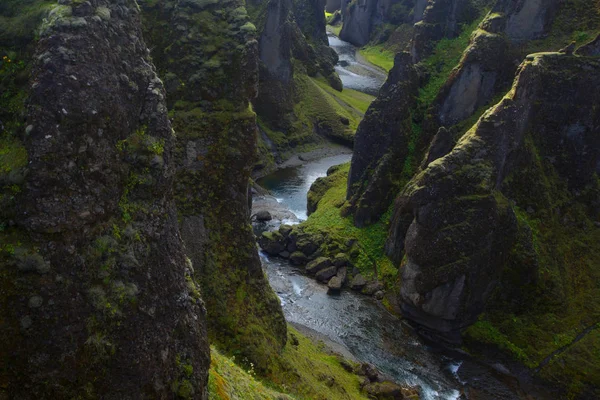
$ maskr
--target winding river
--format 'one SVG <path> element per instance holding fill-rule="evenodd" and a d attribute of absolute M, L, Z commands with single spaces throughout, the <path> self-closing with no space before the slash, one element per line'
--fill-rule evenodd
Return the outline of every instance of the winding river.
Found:
<path fill-rule="evenodd" d="M 358 53 L 358 49 L 351 44 L 340 39 L 331 33 L 328 33 L 329 44 L 337 53 L 339 57 L 339 61 L 335 68 L 342 81 L 344 87 L 356 90 L 376 96 L 380 88 L 387 78 L 387 74 L 379 68 L 364 61 Z"/>
<path fill-rule="evenodd" d="M 327 287 L 304 275 L 287 260 L 261 253 L 261 259 L 271 285 L 280 298 L 284 313 L 288 322 L 305 327 L 341 347 L 345 353 L 362 362 L 369 362 L 399 384 L 419 387 L 422 400 L 478 398 L 476 399 L 522 399 L 522 393 L 512 378 L 508 378 L 496 369 L 487 367 L 457 353 L 450 355 L 442 349 L 426 343 L 416 334 L 408 323 L 391 314 L 378 302 L 369 297 L 346 291 L 336 296 L 327 295 Z M 259 180 L 259 184 L 270 191 L 279 204 L 293 213 L 301 221 L 306 219 L 306 196 L 311 184 L 319 177 L 325 176 L 329 167 L 350 161 L 351 155 L 345 154 L 312 161 L 300 166 L 280 170 Z M 349 64 L 338 66 L 340 74 L 346 86 L 375 93 L 384 80 L 357 72 L 364 66 L 355 57 L 356 48 L 330 35 L 330 42 L 340 55 L 340 62 Z M 255 225 L 255 229 L 259 231 L 262 227 Z M 271 224 L 268 229 L 277 228 Z"/>

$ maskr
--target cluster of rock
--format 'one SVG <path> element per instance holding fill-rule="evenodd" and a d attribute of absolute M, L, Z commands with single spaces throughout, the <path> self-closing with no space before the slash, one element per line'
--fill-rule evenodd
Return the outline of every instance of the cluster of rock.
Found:
<path fill-rule="evenodd" d="M 344 286 L 364 294 L 373 296 L 380 301 L 384 296 L 384 287 L 382 283 L 376 280 L 369 280 L 353 265 L 352 256 L 347 255 L 354 253 L 352 243 L 344 249 L 325 250 L 322 245 L 327 241 L 323 235 L 306 233 L 300 228 L 296 228 L 289 225 L 281 225 L 278 230 L 263 232 L 258 238 L 258 243 L 262 250 L 270 255 L 289 259 L 292 264 L 303 268 L 306 274 L 327 285 L 331 294 L 339 293 Z"/>
<path fill-rule="evenodd" d="M 372 398 L 379 400 L 418 400 L 420 397 L 418 388 L 414 387 L 403 387 L 391 381 L 379 371 L 372 364 L 364 363 L 354 366 L 350 365 L 348 362 L 342 361 L 342 367 L 349 372 L 353 372 L 361 378 L 360 385 L 362 390 Z"/>

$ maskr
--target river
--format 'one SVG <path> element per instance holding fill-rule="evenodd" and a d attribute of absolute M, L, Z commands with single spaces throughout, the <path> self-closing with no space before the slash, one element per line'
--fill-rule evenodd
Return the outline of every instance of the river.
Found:
<path fill-rule="evenodd" d="M 356 90 L 376 96 L 380 88 L 387 78 L 387 74 L 382 70 L 364 61 L 358 53 L 358 49 L 351 44 L 340 39 L 331 33 L 328 33 L 329 44 L 337 53 L 339 57 L 339 61 L 335 68 L 342 81 L 344 87 Z"/>
<path fill-rule="evenodd" d="M 424 342 L 415 332 L 408 323 L 393 315 L 374 299 L 346 290 L 335 297 L 327 294 L 327 287 L 304 275 L 286 259 L 269 256 L 261 252 L 261 259 L 271 285 L 279 296 L 287 322 L 306 327 L 342 347 L 357 360 L 370 363 L 399 384 L 419 387 L 422 400 L 449 400 L 469 398 L 486 399 L 515 399 L 524 398 L 516 380 L 498 372 L 502 367 L 490 368 L 458 353 L 448 353 L 443 349 Z M 290 211 L 301 221 L 306 219 L 306 197 L 311 184 L 319 177 L 325 176 L 329 167 L 350 161 L 351 155 L 345 154 L 308 162 L 304 165 L 283 169 L 258 180 L 258 184 L 269 190 L 279 206 Z M 330 42 L 340 55 L 340 62 L 349 61 L 338 70 L 346 87 L 353 87 L 359 90 L 377 90 L 383 81 L 368 76 L 363 79 L 357 72 L 362 67 L 354 55 L 357 49 L 330 35 Z M 256 230 L 278 228 L 272 224 L 263 226 L 255 225 Z M 345 76 L 341 71 L 349 71 Z"/>

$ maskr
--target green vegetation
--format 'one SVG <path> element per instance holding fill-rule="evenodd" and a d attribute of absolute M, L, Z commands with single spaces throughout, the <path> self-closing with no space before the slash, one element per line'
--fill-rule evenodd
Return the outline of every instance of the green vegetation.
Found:
<path fill-rule="evenodd" d="M 504 190 L 520 205 L 532 207 L 535 212 L 528 212 L 517 206 L 513 207 L 520 224 L 531 231 L 539 271 L 536 283 L 526 286 L 519 302 L 523 307 L 516 308 L 507 303 L 501 292 L 496 293 L 481 320 L 466 331 L 466 338 L 476 342 L 493 344 L 504 350 L 529 367 L 537 368 L 543 360 L 554 352 L 566 346 L 565 351 L 553 357 L 548 364 L 540 368 L 540 375 L 569 389 L 571 395 L 576 395 L 587 384 L 600 385 L 600 336 L 597 330 L 590 333 L 575 345 L 570 346 L 577 335 L 600 322 L 600 231 L 583 202 L 574 201 L 564 181 L 560 179 L 548 158 L 544 156 L 544 148 L 529 135 L 526 139 L 526 147 L 532 160 L 528 166 L 518 170 L 506 179 Z M 580 193 L 579 199 L 590 199 L 600 194 L 600 181 L 597 176 L 594 183 Z M 527 255 L 521 254 L 523 250 L 517 247 L 510 256 L 518 261 L 514 263 L 521 272 L 526 266 Z M 507 269 L 507 276 L 512 276 Z"/>
<path fill-rule="evenodd" d="M 547 51 L 557 51 L 574 41 L 577 45 L 581 45 L 593 39 L 600 31 L 600 2 L 588 0 L 565 0 L 561 4 L 549 33 L 544 39 L 532 41 L 527 45 L 526 52 L 531 53 Z"/>
<path fill-rule="evenodd" d="M 357 91 L 352 89 L 344 88 L 341 92 L 334 89 L 323 79 L 313 79 L 313 80 L 319 87 L 337 100 L 343 106 L 349 111 L 362 117 L 361 113 L 364 115 L 372 102 L 375 98 L 374 96 Z"/>
<path fill-rule="evenodd" d="M 394 63 L 395 53 L 392 51 L 386 49 L 382 43 L 377 45 L 368 45 L 359 50 L 359 53 L 369 62 L 389 72 L 393 67 Z"/>
<path fill-rule="evenodd" d="M 461 34 L 457 37 L 452 39 L 444 38 L 438 42 L 431 56 L 424 59 L 421 63 L 425 69 L 429 74 L 429 79 L 425 86 L 419 90 L 419 99 L 422 105 L 429 106 L 433 101 L 442 87 L 446 82 L 452 71 L 458 64 L 465 50 L 468 46 L 473 32 L 481 22 L 482 17 L 469 25 L 463 26 L 461 30 Z"/>
<path fill-rule="evenodd" d="M 343 26 L 344 25 L 340 23 L 339 25 L 334 25 L 336 26 L 331 25 L 327 25 L 327 31 L 331 32 L 332 33 L 336 36 L 339 37 L 341 31 Z"/>
<path fill-rule="evenodd" d="M 261 129 L 275 146 L 282 159 L 286 159 L 294 153 L 310 150 L 322 139 L 315 138 L 314 133 L 348 144 L 352 143 L 354 134 L 361 119 L 375 97 L 350 89 L 345 89 L 341 92 L 334 89 L 321 77 L 313 78 L 301 72 L 301 67 L 298 63 L 298 68 L 294 76 L 295 91 L 298 99 L 294 107 L 295 119 L 290 130 L 284 133 L 270 128 L 266 123 L 259 119 L 259 125 Z M 268 155 L 267 144 L 261 141 L 264 148 L 259 150 Z"/>
<path fill-rule="evenodd" d="M 239 360 L 226 357 L 213 346 L 211 353 L 212 360 L 209 375 L 209 400 L 240 399 L 313 399 L 333 400 L 340 399 L 366 399 L 365 395 L 361 394 L 358 376 L 346 371 L 342 366 L 340 357 L 328 351 L 323 344 L 314 342 L 297 331 L 293 327 L 288 326 L 288 344 L 284 349 L 271 374 L 265 377 L 257 376 L 253 369 L 252 365 L 242 368 L 235 363 Z"/>
<path fill-rule="evenodd" d="M 346 196 L 347 180 L 350 164 L 345 164 L 331 175 L 331 185 L 319 202 L 317 209 L 300 227 L 307 233 L 320 233 L 327 236 L 326 243 L 345 243 L 350 239 L 356 239 L 358 243 L 358 250 L 354 264 L 367 276 L 371 276 L 375 274 L 373 263 L 377 265 L 377 277 L 390 288 L 395 284 L 398 271 L 384 253 L 384 247 L 387 236 L 392 207 L 381 218 L 379 222 L 363 228 L 354 227 L 352 216 L 343 216 L 346 203 Z"/>

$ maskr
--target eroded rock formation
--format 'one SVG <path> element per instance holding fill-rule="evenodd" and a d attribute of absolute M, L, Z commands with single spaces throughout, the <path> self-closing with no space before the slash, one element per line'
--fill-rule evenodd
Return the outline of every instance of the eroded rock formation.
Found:
<path fill-rule="evenodd" d="M 249 103 L 257 94 L 259 45 L 255 39 L 256 31 L 245 10 L 243 0 L 203 4 L 168 2 L 144 6 L 144 12 L 148 19 L 146 30 L 155 45 L 154 57 L 167 83 L 173 125 L 177 133 L 175 160 L 177 168 L 175 190 L 181 230 L 191 261 L 200 268 L 197 275 L 208 310 L 209 335 L 212 342 L 232 351 L 238 351 L 260 370 L 268 370 L 273 356 L 284 346 L 286 339 L 286 326 L 279 301 L 270 287 L 262 269 L 249 221 L 248 196 L 249 178 L 256 155 L 256 116 Z M 277 71 L 285 67 L 275 65 Z"/>
<path fill-rule="evenodd" d="M 398 183 L 406 157 L 413 128 L 411 116 L 411 110 L 415 105 L 418 86 L 418 76 L 408 53 L 399 53 L 396 57 L 394 66 L 389 75 L 376 100 L 372 103 L 358 128 L 355 139 L 355 148 L 348 180 L 347 196 L 352 205 L 355 224 L 360 227 L 376 221 L 386 211 L 399 189 Z"/>
<path fill-rule="evenodd" d="M 433 162 L 410 182 L 397 200 L 387 247 L 389 257 L 401 264 L 401 299 L 404 312 L 418 322 L 436 331 L 448 333 L 469 325 L 482 310 L 496 284 L 501 280 L 503 269 L 517 241 L 517 231 L 521 228 L 508 198 L 520 198 L 531 189 L 519 185 L 519 179 L 511 178 L 519 171 L 515 166 L 530 158 L 533 151 L 550 160 L 550 168 L 544 174 L 557 174 L 561 182 L 565 182 L 571 194 L 583 190 L 594 181 L 600 154 L 599 115 L 593 107 L 599 100 L 597 91 L 591 89 L 600 79 L 600 66 L 597 60 L 558 53 L 530 55 L 521 66 L 512 90 L 501 102 L 487 112 L 446 156 Z M 519 273 L 524 281 L 530 281 L 536 272 L 522 267 Z M 539 185 L 535 193 L 540 200 L 550 192 Z"/>
<path fill-rule="evenodd" d="M 488 103 L 495 94 L 508 86 L 517 67 L 511 55 L 519 52 L 515 47 L 523 41 L 536 39 L 547 33 L 559 4 L 558 0 L 528 0 L 523 2 L 503 1 L 498 2 L 473 35 L 470 43 L 456 71 L 451 76 L 438 96 L 436 114 L 441 125 L 450 126 L 470 116 L 480 107 Z"/>
<path fill-rule="evenodd" d="M 172 186 L 175 171 L 174 136 L 168 117 L 163 86 L 154 69 L 142 36 L 139 8 L 134 0 L 117 1 L 95 0 L 91 2 L 63 1 L 53 8 L 42 28 L 34 57 L 27 119 L 21 139 L 14 137 L 13 155 L 24 152 L 27 162 L 13 165 L 12 175 L 23 177 L 12 183 L 13 199 L 2 211 L 1 304 L 0 352 L 3 359 L 1 397 L 51 399 L 85 396 L 101 398 L 172 398 L 175 394 L 190 398 L 205 399 L 210 359 L 205 323 L 205 310 L 193 277 L 197 274 L 185 254 L 178 228 Z M 3 185 L 3 200 L 9 189 Z"/>

